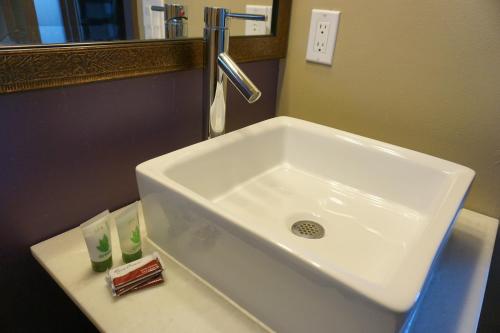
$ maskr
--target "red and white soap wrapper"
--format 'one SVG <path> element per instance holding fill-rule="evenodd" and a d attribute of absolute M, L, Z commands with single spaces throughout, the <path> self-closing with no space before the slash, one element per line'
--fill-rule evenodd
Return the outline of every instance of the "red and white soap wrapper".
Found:
<path fill-rule="evenodd" d="M 113 296 L 119 296 L 126 293 L 162 283 L 164 280 L 163 276 L 164 266 L 157 252 L 155 252 L 150 255 L 124 265 L 115 268 L 108 271 L 106 279 L 111 289 Z"/>

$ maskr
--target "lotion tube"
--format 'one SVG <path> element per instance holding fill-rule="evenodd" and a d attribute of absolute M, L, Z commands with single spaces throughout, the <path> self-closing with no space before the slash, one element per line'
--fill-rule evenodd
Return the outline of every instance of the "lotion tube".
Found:
<path fill-rule="evenodd" d="M 108 223 L 109 217 L 109 211 L 107 210 L 80 225 L 87 247 L 93 270 L 97 272 L 103 272 L 112 267 L 112 252 L 110 232 Z"/>
<path fill-rule="evenodd" d="M 120 246 L 122 253 L 122 260 L 126 263 L 136 260 L 142 257 L 141 243 L 141 239 L 138 215 L 138 208 L 139 202 L 135 202 L 123 208 L 115 217 L 115 222 L 119 237 Z"/>

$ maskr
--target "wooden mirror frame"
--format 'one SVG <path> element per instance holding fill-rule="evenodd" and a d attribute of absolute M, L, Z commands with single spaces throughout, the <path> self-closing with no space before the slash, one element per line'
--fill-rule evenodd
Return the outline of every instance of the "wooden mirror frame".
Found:
<path fill-rule="evenodd" d="M 177 71 L 203 68 L 203 40 L 198 38 L 173 41 L 124 41 L 101 43 L 89 43 L 23 46 L 11 46 L 0 49 L 0 94 L 94 82 L 99 81 L 133 77 Z M 274 35 L 258 36 L 236 36 L 230 38 L 230 54 L 238 62 L 246 62 L 282 58 L 286 56 L 291 7 L 291 0 L 273 0 L 273 19 L 272 23 Z"/>

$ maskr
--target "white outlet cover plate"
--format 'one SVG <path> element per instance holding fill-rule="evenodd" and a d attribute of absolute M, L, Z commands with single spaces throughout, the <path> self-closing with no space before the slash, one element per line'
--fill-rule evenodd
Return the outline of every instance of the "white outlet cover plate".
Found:
<path fill-rule="evenodd" d="M 266 20 L 263 22 L 261 21 L 245 20 L 245 35 L 249 36 L 252 35 L 265 35 L 270 34 L 271 26 L 270 26 L 272 14 L 272 6 L 256 5 L 246 4 L 246 13 L 255 14 L 266 15 Z"/>
<path fill-rule="evenodd" d="M 335 47 L 337 33 L 340 16 L 340 11 L 327 10 L 313 9 L 312 11 L 306 56 L 307 61 L 319 63 L 327 65 L 331 65 L 333 60 L 333 55 Z M 326 52 L 317 52 L 314 48 L 314 42 L 316 38 L 317 27 L 320 22 L 329 22 L 330 24 L 328 31 L 328 34 L 326 46 Z"/>

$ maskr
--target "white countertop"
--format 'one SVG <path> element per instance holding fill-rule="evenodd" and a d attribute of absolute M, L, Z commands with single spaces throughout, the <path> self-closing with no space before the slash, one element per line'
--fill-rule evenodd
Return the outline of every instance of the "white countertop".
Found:
<path fill-rule="evenodd" d="M 114 298 L 106 285 L 104 273 L 96 273 L 92 271 L 85 243 L 79 228 L 75 228 L 31 247 L 32 254 L 66 293 L 100 331 L 107 332 L 264 332 L 268 330 L 236 305 L 210 287 L 152 243 L 147 237 L 143 237 L 143 253 L 148 254 L 155 250 L 159 252 L 166 267 L 166 283 L 123 296 Z M 476 332 L 498 226 L 498 220 L 464 209 L 458 218 L 449 241 L 436 268 L 432 281 L 421 302 L 410 329 L 411 332 Z M 122 264 L 116 229 L 111 226 L 114 267 Z M 141 220 L 143 236 L 146 234 Z"/>

